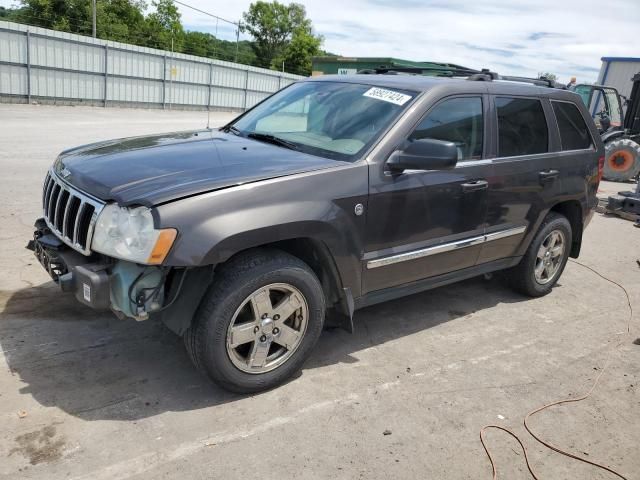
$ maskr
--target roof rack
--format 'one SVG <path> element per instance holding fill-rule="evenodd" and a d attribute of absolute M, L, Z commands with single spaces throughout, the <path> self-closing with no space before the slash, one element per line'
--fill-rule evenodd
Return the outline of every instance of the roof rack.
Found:
<path fill-rule="evenodd" d="M 393 75 L 402 74 L 411 74 L 416 75 L 423 74 L 427 72 L 434 73 L 434 76 L 452 77 L 469 76 L 480 72 L 476 70 L 457 66 L 449 68 L 445 67 L 393 67 L 379 66 L 381 67 L 361 70 L 356 73 L 361 74 L 389 74 Z"/>
<path fill-rule="evenodd" d="M 362 74 L 383 74 L 390 75 L 407 74 L 420 75 L 428 72 L 434 76 L 443 77 L 465 77 L 469 80 L 474 81 L 492 81 L 497 80 L 526 83 L 538 86 L 559 89 L 567 89 L 566 85 L 544 77 L 534 78 L 514 76 L 502 76 L 488 69 L 477 70 L 463 67 L 450 68 L 444 67 L 388 67 L 382 66 L 377 68 L 361 70 L 356 73 Z"/>

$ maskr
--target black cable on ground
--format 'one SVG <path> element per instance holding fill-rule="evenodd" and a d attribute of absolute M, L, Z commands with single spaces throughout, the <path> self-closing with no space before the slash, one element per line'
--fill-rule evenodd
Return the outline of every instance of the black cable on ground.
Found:
<path fill-rule="evenodd" d="M 613 351 L 611 349 L 604 365 L 589 391 L 583 396 L 576 398 L 570 398 L 552 402 L 535 409 L 528 413 L 525 417 L 523 421 L 524 426 L 527 431 L 537 442 L 550 449 L 565 456 L 608 472 L 623 480 L 629 480 L 624 475 L 602 464 L 585 459 L 558 447 L 544 440 L 534 433 L 528 424 L 528 420 L 534 415 L 554 406 L 583 401 L 589 397 L 595 389 L 604 373 L 609 365 Z M 533 470 L 529 460 L 526 448 L 520 438 L 513 432 L 507 428 L 497 425 L 486 425 L 480 431 L 480 439 L 492 467 L 493 480 L 497 480 L 497 469 L 493 458 L 486 444 L 485 437 L 485 432 L 489 429 L 497 429 L 505 432 L 516 439 L 523 451 L 527 468 L 532 476 L 536 480 L 540 480 Z M 570 261 L 581 266 L 591 271 L 603 279 L 621 289 L 625 294 L 629 310 L 629 316 L 627 326 L 627 335 L 631 334 L 631 323 L 633 316 L 633 309 L 628 291 L 619 283 L 610 279 L 591 267 L 575 260 Z M 623 341 L 620 341 L 614 348 L 619 348 Z"/>

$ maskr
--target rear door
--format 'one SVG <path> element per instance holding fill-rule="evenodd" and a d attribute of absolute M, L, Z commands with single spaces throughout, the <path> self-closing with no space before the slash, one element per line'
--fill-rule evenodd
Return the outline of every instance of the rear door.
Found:
<path fill-rule="evenodd" d="M 562 166 L 557 163 L 558 137 L 549 100 L 531 96 L 507 95 L 491 95 L 491 121 L 493 125 L 494 139 L 493 146 L 495 158 L 490 166 L 486 221 L 486 239 L 478 259 L 478 264 L 520 255 L 532 234 L 541 215 L 550 205 L 551 200 L 557 197 L 561 190 L 561 176 Z"/>

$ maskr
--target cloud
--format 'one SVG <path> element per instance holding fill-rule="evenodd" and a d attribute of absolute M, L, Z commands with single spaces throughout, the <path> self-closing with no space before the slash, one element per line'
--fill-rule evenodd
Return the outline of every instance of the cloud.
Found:
<path fill-rule="evenodd" d="M 489 68 L 503 74 L 533 76 L 540 72 L 553 72 L 563 80 L 577 75 L 579 81 L 595 81 L 603 56 L 640 56 L 640 41 L 637 34 L 640 16 L 637 0 L 609 0 L 605 6 L 598 0 L 475 0 L 296 0 L 305 5 L 317 33 L 324 35 L 326 50 L 350 57 L 362 56 L 393 57 L 414 60 L 427 60 L 454 63 L 475 68 Z M 185 0 L 191 5 L 229 19 L 239 19 L 250 4 L 250 0 Z M 187 28 L 212 32 L 215 28 L 215 20 L 179 5 Z M 219 23 L 220 36 L 229 40 L 235 39 L 234 27 Z M 14 0 L 0 0 L 0 5 L 10 5 Z M 249 38 L 243 33 L 240 38 Z"/>

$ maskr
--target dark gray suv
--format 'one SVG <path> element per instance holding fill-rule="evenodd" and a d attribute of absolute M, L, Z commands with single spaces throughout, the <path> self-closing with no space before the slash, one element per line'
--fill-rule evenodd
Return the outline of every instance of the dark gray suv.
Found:
<path fill-rule="evenodd" d="M 548 294 L 562 273 L 568 257 L 579 255 L 583 232 L 594 211 L 604 152 L 598 132 L 578 96 L 572 92 L 512 82 L 445 79 L 411 75 L 355 75 L 314 78 L 286 87 L 221 129 L 132 138 L 83 146 L 62 152 L 46 176 L 43 189 L 43 213 L 29 246 L 62 289 L 74 293 L 79 302 L 137 320 L 161 321 L 183 338 L 194 364 L 225 389 L 249 393 L 279 385 L 303 365 L 326 323 L 352 328 L 353 312 L 359 308 L 493 271 L 506 270 L 515 289 L 529 296 Z"/>

